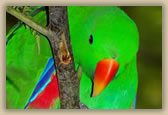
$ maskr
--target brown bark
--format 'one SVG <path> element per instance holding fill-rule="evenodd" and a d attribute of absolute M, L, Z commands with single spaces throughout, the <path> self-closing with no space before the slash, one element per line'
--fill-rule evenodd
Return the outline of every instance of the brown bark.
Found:
<path fill-rule="evenodd" d="M 57 76 L 59 85 L 60 97 L 61 105 L 61 109 L 78 109 L 79 107 L 79 80 L 77 77 L 75 70 L 74 62 L 73 57 L 71 45 L 69 33 L 68 18 L 67 11 L 67 7 L 61 6 L 52 6 L 50 7 L 49 8 L 49 26 L 51 34 L 51 37 L 49 38 L 53 51 L 54 59 L 56 67 Z"/>

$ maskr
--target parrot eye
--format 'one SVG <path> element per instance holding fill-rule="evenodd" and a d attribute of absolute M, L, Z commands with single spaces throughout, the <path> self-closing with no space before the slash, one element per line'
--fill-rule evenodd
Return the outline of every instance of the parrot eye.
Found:
<path fill-rule="evenodd" d="M 91 34 L 89 39 L 89 43 L 92 44 L 93 42 L 93 35 Z"/>

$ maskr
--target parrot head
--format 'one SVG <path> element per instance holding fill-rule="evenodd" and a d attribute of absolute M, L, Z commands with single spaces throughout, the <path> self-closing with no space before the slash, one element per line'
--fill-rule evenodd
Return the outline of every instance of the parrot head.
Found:
<path fill-rule="evenodd" d="M 138 36 L 138 31 L 135 23 L 120 9 L 116 7 L 97 7 L 95 6 L 93 10 L 85 7 L 85 11 L 81 11 L 83 16 L 74 16 L 69 16 L 70 25 L 70 33 L 73 53 L 74 55 L 75 63 L 78 63 L 82 67 L 83 71 L 86 75 L 90 77 L 93 82 L 93 90 L 92 95 L 93 97 L 99 95 L 106 87 L 110 81 L 118 77 L 124 70 L 124 69 L 129 63 L 133 57 L 135 57 L 138 50 L 139 43 L 138 42 L 139 37 Z M 73 13 L 74 9 L 69 8 L 69 12 Z M 90 10 L 91 13 L 85 12 Z M 84 17 L 80 19 L 79 17 Z"/>

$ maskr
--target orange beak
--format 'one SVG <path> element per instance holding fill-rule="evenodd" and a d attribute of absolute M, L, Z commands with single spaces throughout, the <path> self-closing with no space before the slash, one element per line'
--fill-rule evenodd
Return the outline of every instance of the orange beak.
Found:
<path fill-rule="evenodd" d="M 100 61 L 99 61 L 96 67 L 96 69 L 94 79 L 94 83 L 92 97 L 99 95 L 109 83 L 115 75 L 118 70 L 119 66 L 119 64 L 113 59 L 104 59 Z"/>

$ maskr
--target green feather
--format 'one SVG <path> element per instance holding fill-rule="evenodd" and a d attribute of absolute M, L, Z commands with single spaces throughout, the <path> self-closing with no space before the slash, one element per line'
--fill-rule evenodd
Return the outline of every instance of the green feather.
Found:
<path fill-rule="evenodd" d="M 44 36 L 40 35 L 40 47 L 36 41 L 36 37 L 33 34 L 31 29 L 29 28 L 26 29 L 24 25 L 21 26 L 21 27 L 17 29 L 14 33 L 14 36 L 9 40 L 7 45 L 6 48 L 6 68 L 7 72 L 6 73 L 7 79 L 6 86 L 7 104 L 7 108 L 19 108 L 17 109 L 24 108 L 24 107 L 28 101 L 37 83 L 40 78 L 40 76 L 43 71 L 46 64 L 47 64 L 48 58 L 52 56 L 52 54 L 50 46 L 47 39 Z M 34 16 L 33 18 L 41 24 L 46 26 L 47 19 L 46 15 L 46 11 L 41 11 L 41 12 Z M 38 48 L 40 48 L 40 53 L 39 52 Z M 14 29 L 10 30 L 14 31 Z"/>

